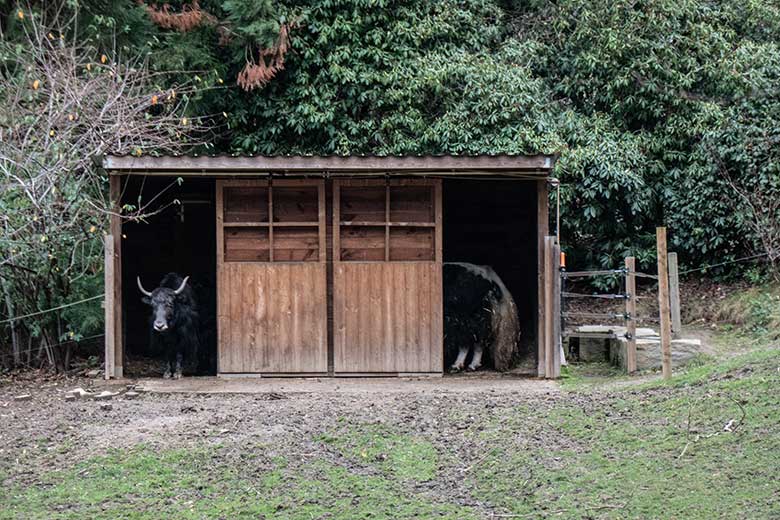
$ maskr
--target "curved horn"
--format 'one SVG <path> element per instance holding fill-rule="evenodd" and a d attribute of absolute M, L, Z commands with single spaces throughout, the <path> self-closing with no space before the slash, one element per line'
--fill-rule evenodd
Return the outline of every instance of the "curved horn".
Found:
<path fill-rule="evenodd" d="M 148 291 L 143 287 L 141 282 L 140 280 L 140 276 L 137 276 L 137 283 L 138 287 L 143 294 L 150 297 L 152 296 L 152 293 Z"/>
<path fill-rule="evenodd" d="M 185 287 L 189 278 L 189 276 L 188 276 L 186 277 L 185 277 L 180 287 L 174 291 L 174 295 L 175 293 L 177 295 L 181 293 Z"/>

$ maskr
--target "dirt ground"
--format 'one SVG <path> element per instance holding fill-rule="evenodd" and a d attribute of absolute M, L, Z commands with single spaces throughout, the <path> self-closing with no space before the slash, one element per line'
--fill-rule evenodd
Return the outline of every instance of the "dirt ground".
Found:
<path fill-rule="evenodd" d="M 96 379 L 64 379 L 15 381 L 0 385 L 0 457 L 10 462 L 6 485 L 36 485 L 38 476 L 112 449 L 126 449 L 141 445 L 152 447 L 153 451 L 211 446 L 267 445 L 266 458 L 282 457 L 305 464 L 307 460 L 327 460 L 344 466 L 344 459 L 316 439 L 326 433 L 340 430 L 344 423 L 363 425 L 390 425 L 402 434 L 429 439 L 439 450 L 461 454 L 461 462 L 425 485 L 446 503 L 467 503 L 478 510 L 482 507 L 463 482 L 461 471 L 485 455 L 483 440 L 462 434 L 523 405 L 543 408 L 561 398 L 558 383 L 542 380 L 502 376 L 490 373 L 419 379 L 249 379 L 185 378 L 179 381 L 148 379 L 106 383 Z M 93 390 L 124 390 L 124 383 L 138 384 L 146 390 L 133 400 L 119 394 L 110 401 L 79 400 L 66 403 L 64 393 L 77 387 Z M 25 453 L 43 449 L 48 456 L 29 459 Z M 17 402 L 13 397 L 30 393 L 31 399 Z M 101 408 L 102 403 L 111 403 L 111 410 Z"/>

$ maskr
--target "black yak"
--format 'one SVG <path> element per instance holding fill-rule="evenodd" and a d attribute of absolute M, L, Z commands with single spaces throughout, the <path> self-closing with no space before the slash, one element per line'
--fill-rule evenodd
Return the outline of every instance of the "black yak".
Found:
<path fill-rule="evenodd" d="M 197 359 L 199 347 L 199 317 L 197 304 L 194 292 L 187 282 L 189 277 L 182 278 L 178 273 L 168 273 L 161 281 L 158 287 L 151 292 L 144 289 L 139 276 L 137 280 L 139 289 L 144 294 L 143 301 L 152 307 L 152 315 L 150 319 L 152 348 L 156 351 L 162 351 L 165 356 L 164 378 L 181 378 L 184 359 Z"/>
<path fill-rule="evenodd" d="M 445 362 L 452 372 L 463 371 L 470 350 L 472 354 L 467 370 L 476 370 L 482 366 L 483 351 L 487 350 L 487 355 L 494 369 L 501 371 L 509 370 L 517 358 L 520 332 L 517 308 L 512 296 L 494 270 L 490 267 L 464 263 L 444 263 L 443 268 L 444 302 Z"/>

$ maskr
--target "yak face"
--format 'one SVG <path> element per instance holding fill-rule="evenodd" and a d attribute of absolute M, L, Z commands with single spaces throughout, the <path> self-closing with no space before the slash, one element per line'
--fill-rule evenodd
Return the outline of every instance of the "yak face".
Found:
<path fill-rule="evenodd" d="M 176 320 L 177 310 L 177 305 L 182 303 L 182 293 L 186 286 L 189 277 L 185 277 L 175 289 L 167 286 L 166 282 L 169 277 L 166 277 L 161 286 L 150 292 L 144 289 L 139 278 L 137 279 L 139 288 L 144 295 L 142 301 L 152 307 L 152 324 L 154 331 L 161 333 L 168 331 L 172 327 Z"/>

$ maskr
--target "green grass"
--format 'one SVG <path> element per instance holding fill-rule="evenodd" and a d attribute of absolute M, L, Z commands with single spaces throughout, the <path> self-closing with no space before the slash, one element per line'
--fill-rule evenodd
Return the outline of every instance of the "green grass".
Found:
<path fill-rule="evenodd" d="M 778 422 L 778 390 L 780 386 L 780 350 L 773 349 L 737 357 L 721 365 L 712 364 L 695 368 L 668 381 L 646 384 L 644 391 L 629 389 L 603 395 L 596 399 L 559 404 L 543 414 L 544 432 L 558 448 L 550 450 L 547 443 L 518 450 L 506 443 L 509 431 L 493 432 L 493 444 L 504 447 L 486 460 L 474 479 L 480 494 L 515 514 L 537 514 L 544 509 L 562 518 L 598 517 L 603 518 L 775 518 L 780 516 L 780 429 Z M 732 419 L 731 429 L 738 424 L 735 431 L 723 431 Z"/>
<path fill-rule="evenodd" d="M 384 475 L 403 481 L 423 482 L 432 480 L 436 477 L 438 462 L 438 454 L 431 443 L 421 438 L 395 433 L 388 427 L 376 425 L 355 425 L 345 430 L 322 436 L 321 440 L 337 449 L 341 454 L 359 464 L 364 464 L 377 467 Z"/>
<path fill-rule="evenodd" d="M 216 448 L 197 450 L 168 450 L 159 452 L 143 446 L 127 451 L 114 451 L 107 455 L 91 458 L 67 470 L 48 473 L 35 485 L 0 490 L 0 518 L 38 519 L 61 518 L 133 518 L 255 518 L 296 519 L 326 518 L 343 519 L 379 518 L 476 518 L 468 509 L 440 503 L 428 497 L 407 491 L 395 480 L 379 476 L 365 476 L 320 460 L 303 470 L 290 471 L 281 460 L 272 468 L 258 468 L 248 459 L 230 462 L 220 459 Z M 403 455 L 398 464 L 415 469 L 420 476 L 418 464 L 405 461 Z"/>

